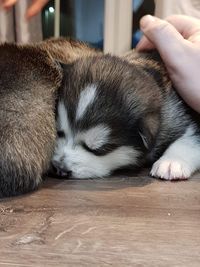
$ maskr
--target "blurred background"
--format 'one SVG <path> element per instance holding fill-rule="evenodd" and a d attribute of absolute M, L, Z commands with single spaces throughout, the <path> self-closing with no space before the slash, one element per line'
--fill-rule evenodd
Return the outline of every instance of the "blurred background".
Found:
<path fill-rule="evenodd" d="M 104 0 L 66 0 L 64 1 L 60 0 L 60 36 L 70 36 L 75 38 L 89 43 L 99 48 L 103 49 L 104 35 L 104 13 L 105 5 Z M 148 14 L 153 14 L 155 6 L 153 0 L 132 0 L 131 6 L 131 10 L 133 14 L 132 19 L 132 46 L 134 47 L 138 41 L 141 34 L 139 30 L 139 20 L 143 15 Z M 42 23 L 43 37 L 48 38 L 54 35 L 55 6 L 55 1 L 51 0 L 42 11 Z M 124 5 L 129 4 L 129 3 L 124 0 Z"/>
<path fill-rule="evenodd" d="M 106 52 L 110 52 L 118 54 L 130 49 L 131 47 L 135 47 L 141 36 L 139 29 L 139 19 L 144 15 L 148 13 L 153 14 L 155 8 L 153 0 L 50 0 L 43 9 L 41 13 L 27 21 L 24 15 L 28 6 L 31 4 L 31 0 L 19 0 L 8 12 L 0 8 L 0 41 L 16 42 L 21 43 L 36 42 L 46 38 L 63 36 L 66 37 L 71 37 L 88 43 Z"/>
<path fill-rule="evenodd" d="M 139 19 L 146 14 L 154 14 L 159 17 L 162 18 L 172 14 L 185 14 L 200 18 L 200 0 L 50 0 L 39 14 L 27 21 L 25 18 L 25 13 L 32 0 L 19 0 L 8 12 L 0 8 L 0 42 L 16 42 L 21 43 L 36 42 L 48 38 L 61 36 L 74 38 L 88 43 L 106 52 L 117 54 L 123 53 L 135 47 L 141 37 L 141 33 L 139 29 Z"/>

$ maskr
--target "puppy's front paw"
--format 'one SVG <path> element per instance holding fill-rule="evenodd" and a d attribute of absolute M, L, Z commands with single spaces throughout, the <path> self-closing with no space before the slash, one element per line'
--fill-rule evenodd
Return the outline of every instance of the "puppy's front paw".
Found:
<path fill-rule="evenodd" d="M 150 174 L 151 174 L 151 176 L 166 180 L 185 180 L 189 178 L 191 176 L 192 172 L 190 168 L 185 161 L 184 161 L 180 159 L 172 159 L 164 157 L 161 157 L 160 159 L 153 164 Z"/>

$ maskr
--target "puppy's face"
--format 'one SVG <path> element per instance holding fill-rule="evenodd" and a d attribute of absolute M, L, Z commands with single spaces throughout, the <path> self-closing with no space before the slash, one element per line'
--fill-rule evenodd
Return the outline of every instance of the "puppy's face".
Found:
<path fill-rule="evenodd" d="M 118 59 L 107 56 L 80 60 L 69 66 L 64 66 L 65 77 L 59 99 L 58 104 L 57 129 L 58 129 L 57 144 L 52 162 L 60 175 L 65 175 L 69 173 L 72 177 L 79 178 L 87 178 L 107 176 L 116 169 L 132 166 L 136 166 L 140 164 L 144 155 L 147 146 L 144 135 L 141 129 L 142 122 L 141 114 L 140 99 L 136 97 L 132 91 L 133 86 L 139 86 L 137 79 L 134 81 L 132 69 L 128 64 Z"/>

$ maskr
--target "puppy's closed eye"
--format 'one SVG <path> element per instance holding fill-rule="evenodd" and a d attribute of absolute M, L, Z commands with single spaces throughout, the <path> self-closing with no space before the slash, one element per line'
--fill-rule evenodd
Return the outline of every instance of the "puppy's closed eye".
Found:
<path fill-rule="evenodd" d="M 107 154 L 111 152 L 118 147 L 116 144 L 111 144 L 103 145 L 101 148 L 95 149 L 90 148 L 86 143 L 82 143 L 82 147 L 89 152 L 92 153 L 97 156 L 105 156 Z"/>

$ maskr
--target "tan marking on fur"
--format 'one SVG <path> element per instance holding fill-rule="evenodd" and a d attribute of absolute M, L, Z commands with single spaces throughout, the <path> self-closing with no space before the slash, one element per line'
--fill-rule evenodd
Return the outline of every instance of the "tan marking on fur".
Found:
<path fill-rule="evenodd" d="M 53 58 L 63 63 L 68 64 L 81 57 L 94 56 L 92 55 L 102 54 L 102 52 L 98 51 L 93 48 L 90 47 L 86 44 L 80 41 L 75 41 L 71 39 L 67 39 L 63 38 L 56 39 L 52 38 L 52 39 L 47 40 L 39 44 L 40 46 L 41 47 L 49 52 Z"/>

